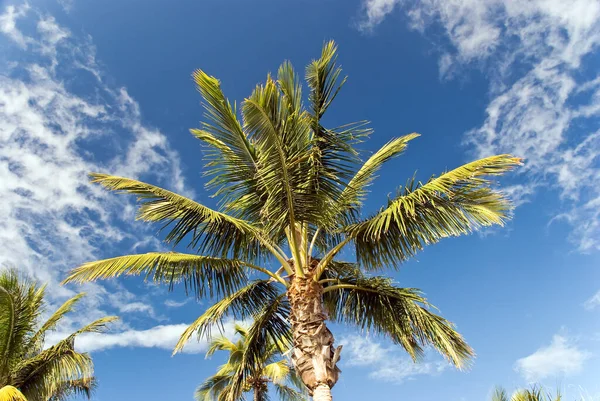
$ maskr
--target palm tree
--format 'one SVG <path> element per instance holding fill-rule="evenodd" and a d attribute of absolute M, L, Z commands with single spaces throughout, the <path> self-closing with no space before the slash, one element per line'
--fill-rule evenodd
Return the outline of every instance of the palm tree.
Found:
<path fill-rule="evenodd" d="M 269 343 L 263 344 L 263 349 L 260 354 L 260 359 L 257 365 L 250 367 L 251 372 L 245 379 L 243 386 L 245 392 L 252 391 L 254 401 L 268 401 L 267 395 L 269 382 L 273 385 L 282 401 L 305 401 L 302 391 L 295 388 L 301 388 L 302 383 L 281 353 L 281 348 L 285 347 L 285 343 Z M 248 330 L 242 326 L 236 324 L 235 331 L 240 338 L 235 342 L 223 335 L 215 337 L 211 340 L 206 356 L 210 357 L 217 351 L 229 351 L 229 357 L 226 363 L 220 367 L 217 373 L 204 381 L 196 390 L 195 397 L 197 401 L 224 401 L 228 399 L 240 399 L 241 395 L 231 391 L 235 386 L 236 375 L 245 370 L 242 365 L 244 352 L 248 345 Z"/>
<path fill-rule="evenodd" d="M 39 286 L 22 278 L 13 270 L 0 271 L 0 401 L 61 401 L 72 395 L 81 394 L 89 397 L 95 385 L 92 360 L 88 354 L 76 352 L 74 348 L 74 341 L 77 336 L 83 333 L 102 331 L 108 323 L 117 317 L 106 317 L 97 320 L 75 332 L 63 340 L 44 350 L 44 339 L 47 333 L 55 329 L 63 317 L 70 312 L 84 294 L 79 294 L 65 302 L 44 322 L 39 321 L 44 309 L 45 286 Z"/>
<path fill-rule="evenodd" d="M 554 396 L 548 392 L 543 391 L 542 387 L 538 386 L 534 386 L 530 389 L 521 389 L 516 391 L 509 397 L 505 389 L 498 387 L 495 390 L 492 396 L 492 401 L 562 401 L 562 396 L 558 390 Z"/>
<path fill-rule="evenodd" d="M 343 322 L 386 335 L 417 360 L 429 344 L 461 369 L 474 354 L 450 322 L 433 313 L 423 295 L 416 289 L 399 287 L 387 277 L 372 274 L 386 268 L 396 268 L 423 248 L 444 238 L 466 234 L 483 226 L 502 225 L 512 209 L 509 200 L 485 177 L 501 175 L 521 163 L 521 159 L 506 155 L 492 156 L 463 165 L 424 182 L 409 181 L 385 206 L 370 216 L 361 216 L 361 207 L 375 175 L 385 162 L 401 154 L 417 133 L 392 139 L 363 162 L 355 145 L 370 134 L 365 121 L 332 128 L 325 127 L 323 117 L 345 82 L 336 61 L 336 44 L 325 43 L 320 57 L 306 67 L 306 80 L 309 90 L 306 108 L 300 79 L 288 61 L 283 63 L 274 79 L 270 74 L 241 104 L 241 122 L 236 104 L 231 104 L 224 95 L 217 79 L 199 70 L 193 74 L 204 101 L 207 121 L 191 133 L 205 145 L 206 173 L 211 178 L 207 186 L 220 201 L 215 209 L 157 186 L 129 178 L 93 173 L 92 181 L 114 191 L 136 194 L 140 203 L 138 219 L 171 227 L 164 240 L 174 245 L 186 242 L 193 253 L 157 252 L 124 256 L 87 263 L 73 270 L 65 282 L 83 282 L 119 276 L 144 274 L 156 282 L 182 283 L 197 296 L 213 296 L 220 300 L 189 326 L 176 348 L 177 352 L 193 334 L 208 335 L 210 326 L 229 315 L 242 319 L 253 316 L 258 324 L 248 334 L 249 344 L 243 356 L 249 363 L 258 358 L 259 341 L 278 338 L 290 328 L 294 347 L 291 360 L 315 401 L 329 400 L 339 374 L 340 347 L 334 347 L 334 338 L 325 321 Z M 340 261 L 339 254 L 352 245 L 356 262 Z M 235 388 L 240 392 L 245 379 L 239 376 Z M 254 272 L 256 279 L 248 283 L 248 272 Z"/>

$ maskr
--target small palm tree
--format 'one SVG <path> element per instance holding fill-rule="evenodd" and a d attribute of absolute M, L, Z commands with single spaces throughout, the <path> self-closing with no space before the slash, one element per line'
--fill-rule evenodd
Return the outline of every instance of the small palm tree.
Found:
<path fill-rule="evenodd" d="M 303 99 L 301 81 L 289 62 L 284 62 L 274 79 L 270 74 L 241 105 L 241 121 L 236 106 L 225 97 L 217 79 L 199 70 L 193 75 L 204 100 L 207 122 L 191 133 L 206 146 L 207 174 L 212 177 L 207 186 L 220 201 L 217 210 L 152 184 L 107 174 L 92 174 L 93 181 L 111 190 L 135 194 L 141 203 L 137 218 L 171 228 L 164 240 L 175 245 L 187 241 L 193 253 L 157 252 L 124 256 L 87 263 L 74 270 L 64 282 L 83 282 L 125 275 L 141 275 L 171 285 L 181 281 L 200 298 L 206 295 L 220 299 L 188 328 L 176 348 L 178 352 L 193 334 L 207 335 L 211 326 L 232 314 L 236 319 L 255 318 L 255 330 L 249 330 L 244 357 L 249 366 L 258 359 L 261 342 L 291 334 L 294 348 L 291 355 L 295 368 L 315 400 L 331 400 L 331 389 L 338 380 L 341 347 L 334 347 L 334 337 L 326 323 L 328 319 L 386 335 L 416 360 L 429 344 L 461 369 L 474 354 L 450 322 L 433 313 L 424 296 L 416 289 L 398 287 L 390 278 L 372 273 L 397 267 L 428 245 L 449 237 L 466 234 L 483 226 L 504 224 L 512 205 L 487 177 L 500 175 L 520 164 L 522 160 L 508 155 L 491 156 L 448 171 L 423 183 L 410 180 L 385 206 L 370 216 L 362 216 L 361 208 L 375 175 L 384 163 L 400 155 L 417 133 L 394 138 L 363 161 L 355 146 L 371 132 L 362 121 L 331 128 L 325 126 L 324 116 L 344 84 L 333 41 L 325 44 L 320 57 L 307 66 L 308 99 Z M 356 262 L 339 260 L 340 253 L 352 245 Z M 250 371 L 236 377 L 235 390 L 240 393 Z M 248 271 L 259 276 L 249 282 Z"/>
<path fill-rule="evenodd" d="M 491 401 L 561 401 L 562 399 L 561 393 L 558 390 L 554 396 L 548 392 L 543 391 L 542 387 L 538 386 L 534 386 L 529 389 L 521 389 L 514 392 L 510 397 L 504 388 L 497 387 L 493 393 Z"/>
<path fill-rule="evenodd" d="M 0 401 L 61 401 L 72 395 L 81 394 L 89 397 L 95 385 L 92 360 L 88 354 L 76 352 L 74 348 L 74 339 L 80 334 L 90 332 L 100 332 L 117 317 L 107 317 L 97 320 L 75 332 L 63 340 L 44 350 L 44 340 L 46 333 L 55 329 L 62 318 L 71 311 L 84 294 L 79 294 L 65 302 L 45 322 L 39 322 L 44 309 L 45 286 L 39 286 L 22 278 L 13 270 L 0 271 Z"/>
<path fill-rule="evenodd" d="M 243 384 L 244 392 L 253 392 L 253 401 L 267 401 L 268 385 L 272 384 L 282 401 L 302 401 L 306 399 L 302 392 L 302 383 L 281 353 L 282 348 L 286 348 L 284 343 L 270 343 L 263 344 L 264 348 L 261 353 L 261 359 L 257 361 L 257 365 L 250 367 L 250 373 L 246 376 Z M 248 329 L 236 324 L 235 331 L 240 338 L 235 342 L 223 335 L 212 338 L 206 356 L 210 357 L 217 351 L 229 351 L 229 357 L 226 363 L 220 367 L 217 373 L 204 381 L 196 390 L 195 397 L 197 401 L 224 401 L 230 399 L 236 400 L 241 398 L 241 394 L 232 393 L 236 376 L 245 370 L 241 365 L 244 360 L 243 356 L 248 344 Z"/>

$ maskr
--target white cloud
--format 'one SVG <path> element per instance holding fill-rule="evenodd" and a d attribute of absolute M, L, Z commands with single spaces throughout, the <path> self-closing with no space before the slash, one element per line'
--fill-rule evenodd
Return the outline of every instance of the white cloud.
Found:
<path fill-rule="evenodd" d="M 596 53 L 600 45 L 600 3 L 596 0 L 537 0 L 518 2 L 510 0 L 428 0 L 417 1 L 400 0 L 384 2 L 373 0 L 364 3 L 366 9 L 363 24 L 373 27 L 396 7 L 407 15 L 412 28 L 427 35 L 429 26 L 441 27 L 450 43 L 437 43 L 441 49 L 439 64 L 440 75 L 447 78 L 468 72 L 467 64 L 485 71 L 490 79 L 490 102 L 486 109 L 487 117 L 481 125 L 467 133 L 466 142 L 478 157 L 497 153 L 512 153 L 526 158 L 526 181 L 513 188 L 520 201 L 526 200 L 540 187 L 551 187 L 558 191 L 562 204 L 553 221 L 562 220 L 573 226 L 569 238 L 582 253 L 600 249 L 600 135 L 597 131 L 597 119 L 600 115 L 600 77 L 589 77 L 589 72 L 594 70 L 587 57 Z"/>
<path fill-rule="evenodd" d="M 30 8 L 28 4 L 24 4 L 16 8 L 14 5 L 7 6 L 5 12 L 0 17 L 0 32 L 4 34 L 14 41 L 19 46 L 24 49 L 27 48 L 28 44 L 32 39 L 22 34 L 22 32 L 15 26 L 18 19 L 26 15 Z"/>
<path fill-rule="evenodd" d="M 189 324 L 160 325 L 145 329 L 140 330 L 130 329 L 114 333 L 87 333 L 77 337 L 75 345 L 78 352 L 95 352 L 115 348 L 134 347 L 163 349 L 172 352 L 182 333 L 187 329 Z M 199 340 L 193 336 L 183 349 L 182 352 L 192 354 L 205 352 L 207 350 L 208 342 L 205 338 Z M 66 332 L 51 332 L 47 339 L 47 346 L 53 345 L 70 334 Z M 230 338 L 234 338 L 236 334 L 234 329 L 235 323 L 232 319 L 224 323 L 222 334 Z"/>
<path fill-rule="evenodd" d="M 528 382 L 537 382 L 543 379 L 566 375 L 570 375 L 580 372 L 584 363 L 590 356 L 588 352 L 580 349 L 575 345 L 571 344 L 569 339 L 560 335 L 555 335 L 550 345 L 539 349 L 529 356 L 519 359 L 515 365 L 515 370 L 521 374 Z"/>
<path fill-rule="evenodd" d="M 449 367 L 448 363 L 440 360 L 435 361 L 429 360 L 415 363 L 395 347 L 388 348 L 368 337 L 353 335 L 341 338 L 340 342 L 343 346 L 342 358 L 341 363 L 346 366 L 366 368 L 370 370 L 369 377 L 376 380 L 399 384 L 407 380 L 414 379 L 414 376 L 423 375 L 434 375 L 439 374 Z"/>
<path fill-rule="evenodd" d="M 187 304 L 191 299 L 186 299 L 186 300 L 179 302 L 169 299 L 167 299 L 164 303 L 164 305 L 170 308 L 178 308 L 183 306 Z"/>
<path fill-rule="evenodd" d="M 139 105 L 124 88 L 116 88 L 105 83 L 103 71 L 97 66 L 92 38 L 73 34 L 68 28 L 59 25 L 54 18 L 26 5 L 0 8 L 0 32 L 16 46 L 6 48 L 4 57 L 21 61 L 0 67 L 0 191 L 2 195 L 0 214 L 0 265 L 14 266 L 49 285 L 47 293 L 54 306 L 81 288 L 58 286 L 66 271 L 85 261 L 114 255 L 115 249 L 144 247 L 152 243 L 149 228 L 129 221 L 131 199 L 112 195 L 88 183 L 87 174 L 92 171 L 109 172 L 135 177 L 143 176 L 155 182 L 168 182 L 168 187 L 189 194 L 179 166 L 179 156 L 171 147 L 165 134 L 144 122 Z M 90 284 L 80 287 L 89 294 L 83 301 L 85 311 L 66 320 L 72 326 L 102 316 L 106 310 L 115 309 L 120 312 L 142 314 L 157 318 L 151 306 L 142 306 L 148 299 L 140 299 L 114 283 Z M 22 26 L 31 29 L 25 33 L 18 28 Z M 120 302 L 110 300 L 115 297 L 121 297 Z M 117 327 L 128 327 L 125 322 Z"/>
<path fill-rule="evenodd" d="M 600 304 L 600 291 L 596 293 L 591 297 L 587 300 L 585 301 L 584 306 L 585 309 L 590 310 L 596 309 Z"/>

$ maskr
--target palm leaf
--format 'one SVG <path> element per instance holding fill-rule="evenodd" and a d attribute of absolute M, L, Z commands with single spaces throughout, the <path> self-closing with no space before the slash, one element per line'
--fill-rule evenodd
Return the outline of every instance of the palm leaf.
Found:
<path fill-rule="evenodd" d="M 244 391 L 244 385 L 247 379 L 252 377 L 253 373 L 262 369 L 269 344 L 285 344 L 289 347 L 291 343 L 291 333 L 288 318 L 290 310 L 285 294 L 281 294 L 272 302 L 264 306 L 258 315 L 254 317 L 254 321 L 248 331 L 248 334 L 244 341 L 246 345 L 243 357 L 234 375 L 234 379 L 231 384 L 231 391 L 230 396 L 227 401 L 233 401 L 239 397 Z M 286 350 L 281 348 L 280 353 Z"/>
<path fill-rule="evenodd" d="M 0 388 L 0 401 L 28 401 L 22 393 L 16 388 L 12 386 L 8 385 L 4 386 L 5 387 Z"/>
<path fill-rule="evenodd" d="M 258 314 L 264 306 L 269 304 L 277 299 L 278 292 L 274 284 L 264 280 L 252 281 L 246 286 L 219 301 L 209 308 L 185 330 L 178 342 L 173 353 L 180 352 L 195 332 L 199 339 L 210 334 L 211 328 L 215 325 L 222 325 L 223 319 L 227 316 L 232 316 L 237 319 L 242 320 Z"/>
<path fill-rule="evenodd" d="M 355 241 L 357 258 L 364 268 L 379 268 L 383 266 L 397 266 L 412 256 L 426 245 L 438 242 L 442 238 L 466 234 L 483 226 L 502 225 L 508 219 L 511 208 L 510 201 L 500 192 L 493 190 L 490 186 L 490 182 L 482 177 L 499 175 L 514 168 L 522 161 L 509 155 L 500 155 L 482 159 L 457 168 L 414 188 L 407 186 L 402 194 L 389 202 L 388 206 L 374 216 L 359 223 L 346 227 L 346 234 Z"/>
<path fill-rule="evenodd" d="M 194 395 L 195 401 L 222 401 L 226 400 L 230 392 L 230 382 L 232 378 L 231 375 L 215 375 L 206 379 L 196 390 Z"/>
<path fill-rule="evenodd" d="M 291 387 L 284 385 L 278 384 L 274 384 L 275 389 L 278 396 L 281 401 L 305 401 L 310 400 L 306 392 L 303 393 Z"/>
<path fill-rule="evenodd" d="M 373 182 L 374 176 L 384 163 L 393 158 L 403 153 L 407 146 L 409 141 L 418 137 L 419 134 L 414 133 L 391 140 L 371 156 L 354 175 L 342 192 L 338 201 L 339 207 L 346 215 L 346 224 L 348 224 L 356 218 L 364 200 L 367 192 L 365 188 Z"/>
<path fill-rule="evenodd" d="M 394 286 L 390 278 L 382 277 L 366 277 L 357 271 L 352 274 L 342 275 L 335 280 L 328 282 L 324 290 L 324 303 L 331 320 L 354 325 L 362 329 L 382 334 L 390 338 L 393 342 L 402 346 L 413 359 L 417 360 L 423 353 L 424 347 L 432 346 L 458 368 L 463 368 L 474 355 L 473 350 L 469 347 L 460 334 L 456 332 L 452 324 L 429 310 L 430 305 L 418 290 L 411 288 L 402 288 Z"/>
<path fill-rule="evenodd" d="M 260 235 L 257 229 L 244 220 L 236 218 L 209 208 L 185 197 L 153 185 L 131 179 L 103 174 L 92 173 L 92 182 L 99 183 L 109 190 L 131 193 L 138 195 L 138 201 L 142 203 L 138 211 L 138 219 L 150 222 L 164 222 L 163 228 L 173 225 L 164 240 L 177 244 L 190 234 L 190 246 L 197 249 L 201 252 L 225 257 L 230 251 L 234 257 L 242 256 L 251 259 L 263 254 L 265 250 L 258 239 Z"/>
<path fill-rule="evenodd" d="M 45 333 L 54 329 L 59 321 L 67 314 L 73 311 L 74 307 L 85 294 L 84 293 L 80 293 L 65 302 L 49 317 L 35 334 L 31 338 L 27 347 L 30 352 L 37 352 L 42 349 Z"/>
<path fill-rule="evenodd" d="M 183 282 L 187 291 L 192 291 L 199 297 L 229 294 L 241 286 L 247 279 L 244 268 L 245 264 L 238 260 L 171 252 L 165 253 L 152 252 L 144 254 L 122 256 L 93 262 L 89 262 L 73 270 L 63 283 L 92 281 L 126 275 L 136 275 L 145 274 L 145 278 L 160 283 L 168 283 L 171 287 L 176 283 Z"/>
<path fill-rule="evenodd" d="M 290 373 L 290 368 L 287 360 L 281 360 L 279 361 L 273 362 L 264 366 L 262 373 L 268 378 L 275 384 L 284 384 L 288 377 Z"/>

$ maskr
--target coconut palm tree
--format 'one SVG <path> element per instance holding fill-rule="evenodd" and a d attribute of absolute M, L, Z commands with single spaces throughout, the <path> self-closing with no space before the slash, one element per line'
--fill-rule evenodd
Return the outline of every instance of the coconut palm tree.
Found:
<path fill-rule="evenodd" d="M 483 226 L 502 225 L 509 214 L 511 203 L 486 177 L 502 175 L 522 162 L 509 154 L 488 157 L 464 165 L 423 182 L 411 180 L 378 211 L 365 217 L 360 210 L 375 175 L 385 162 L 401 154 L 417 133 L 394 138 L 363 161 L 355 146 L 370 134 L 365 121 L 332 128 L 326 127 L 324 117 L 345 82 L 337 62 L 335 43 L 325 43 L 320 57 L 306 66 L 307 99 L 303 98 L 301 81 L 289 62 L 282 63 L 275 78 L 270 75 L 241 103 L 241 119 L 236 106 L 225 97 L 217 79 L 199 70 L 193 76 L 204 100 L 206 123 L 190 132 L 205 145 L 207 188 L 220 200 L 216 209 L 157 186 L 133 179 L 94 173 L 91 180 L 113 191 L 136 194 L 140 203 L 137 218 L 169 227 L 165 241 L 174 245 L 186 242 L 193 253 L 157 252 L 124 256 L 87 263 L 72 271 L 66 282 L 83 282 L 125 275 L 139 275 L 171 285 L 180 281 L 197 296 L 213 296 L 220 300 L 190 326 L 175 349 L 179 350 L 193 334 L 207 335 L 210 326 L 229 315 L 243 319 L 253 315 L 258 324 L 248 334 L 249 345 L 244 356 L 251 363 L 262 340 L 278 338 L 290 328 L 294 347 L 291 360 L 315 401 L 329 400 L 339 374 L 340 347 L 334 347 L 334 338 L 325 321 L 343 322 L 385 335 L 417 359 L 429 344 L 460 369 L 474 353 L 448 321 L 433 313 L 419 290 L 399 287 L 386 276 L 372 274 L 386 268 L 396 268 L 426 246 L 444 238 L 466 234 Z M 352 247 L 355 257 L 353 263 L 339 260 L 344 250 Z M 236 387 L 240 392 L 245 379 L 240 375 Z M 255 280 L 248 282 L 247 272 L 255 272 Z"/>
<path fill-rule="evenodd" d="M 514 392 L 510 397 L 504 388 L 498 387 L 495 390 L 492 396 L 492 401 L 561 401 L 562 399 L 561 393 L 558 390 L 554 396 L 548 392 L 543 391 L 542 387 L 538 386 L 534 386 L 530 389 L 521 389 Z"/>
<path fill-rule="evenodd" d="M 271 383 L 282 401 L 302 401 L 306 399 L 303 394 L 302 383 L 281 353 L 282 348 L 286 348 L 285 342 L 273 343 L 274 342 L 264 343 L 260 354 L 261 358 L 256 366 L 250 366 L 251 373 L 246 377 L 243 386 L 245 392 L 253 391 L 253 401 L 266 401 L 269 385 Z M 216 374 L 206 379 L 196 390 L 195 397 L 197 401 L 224 401 L 228 399 L 240 399 L 242 394 L 230 393 L 235 386 L 235 377 L 246 369 L 242 366 L 244 352 L 248 345 L 248 329 L 238 324 L 235 328 L 235 332 L 239 337 L 236 342 L 222 335 L 212 338 L 206 356 L 210 357 L 217 351 L 229 351 L 229 356 L 227 362 L 221 366 Z"/>
<path fill-rule="evenodd" d="M 44 349 L 44 339 L 47 333 L 54 330 L 63 317 L 70 312 L 84 294 L 79 294 L 65 302 L 45 322 L 40 320 L 45 305 L 44 300 L 45 286 L 39 286 L 21 277 L 13 270 L 0 271 L 0 401 L 61 401 L 72 395 L 82 394 L 89 397 L 95 385 L 92 360 L 88 354 L 75 351 L 74 346 L 75 337 L 83 333 L 102 331 L 108 323 L 117 317 L 104 317 L 78 330 L 54 345 Z"/>

